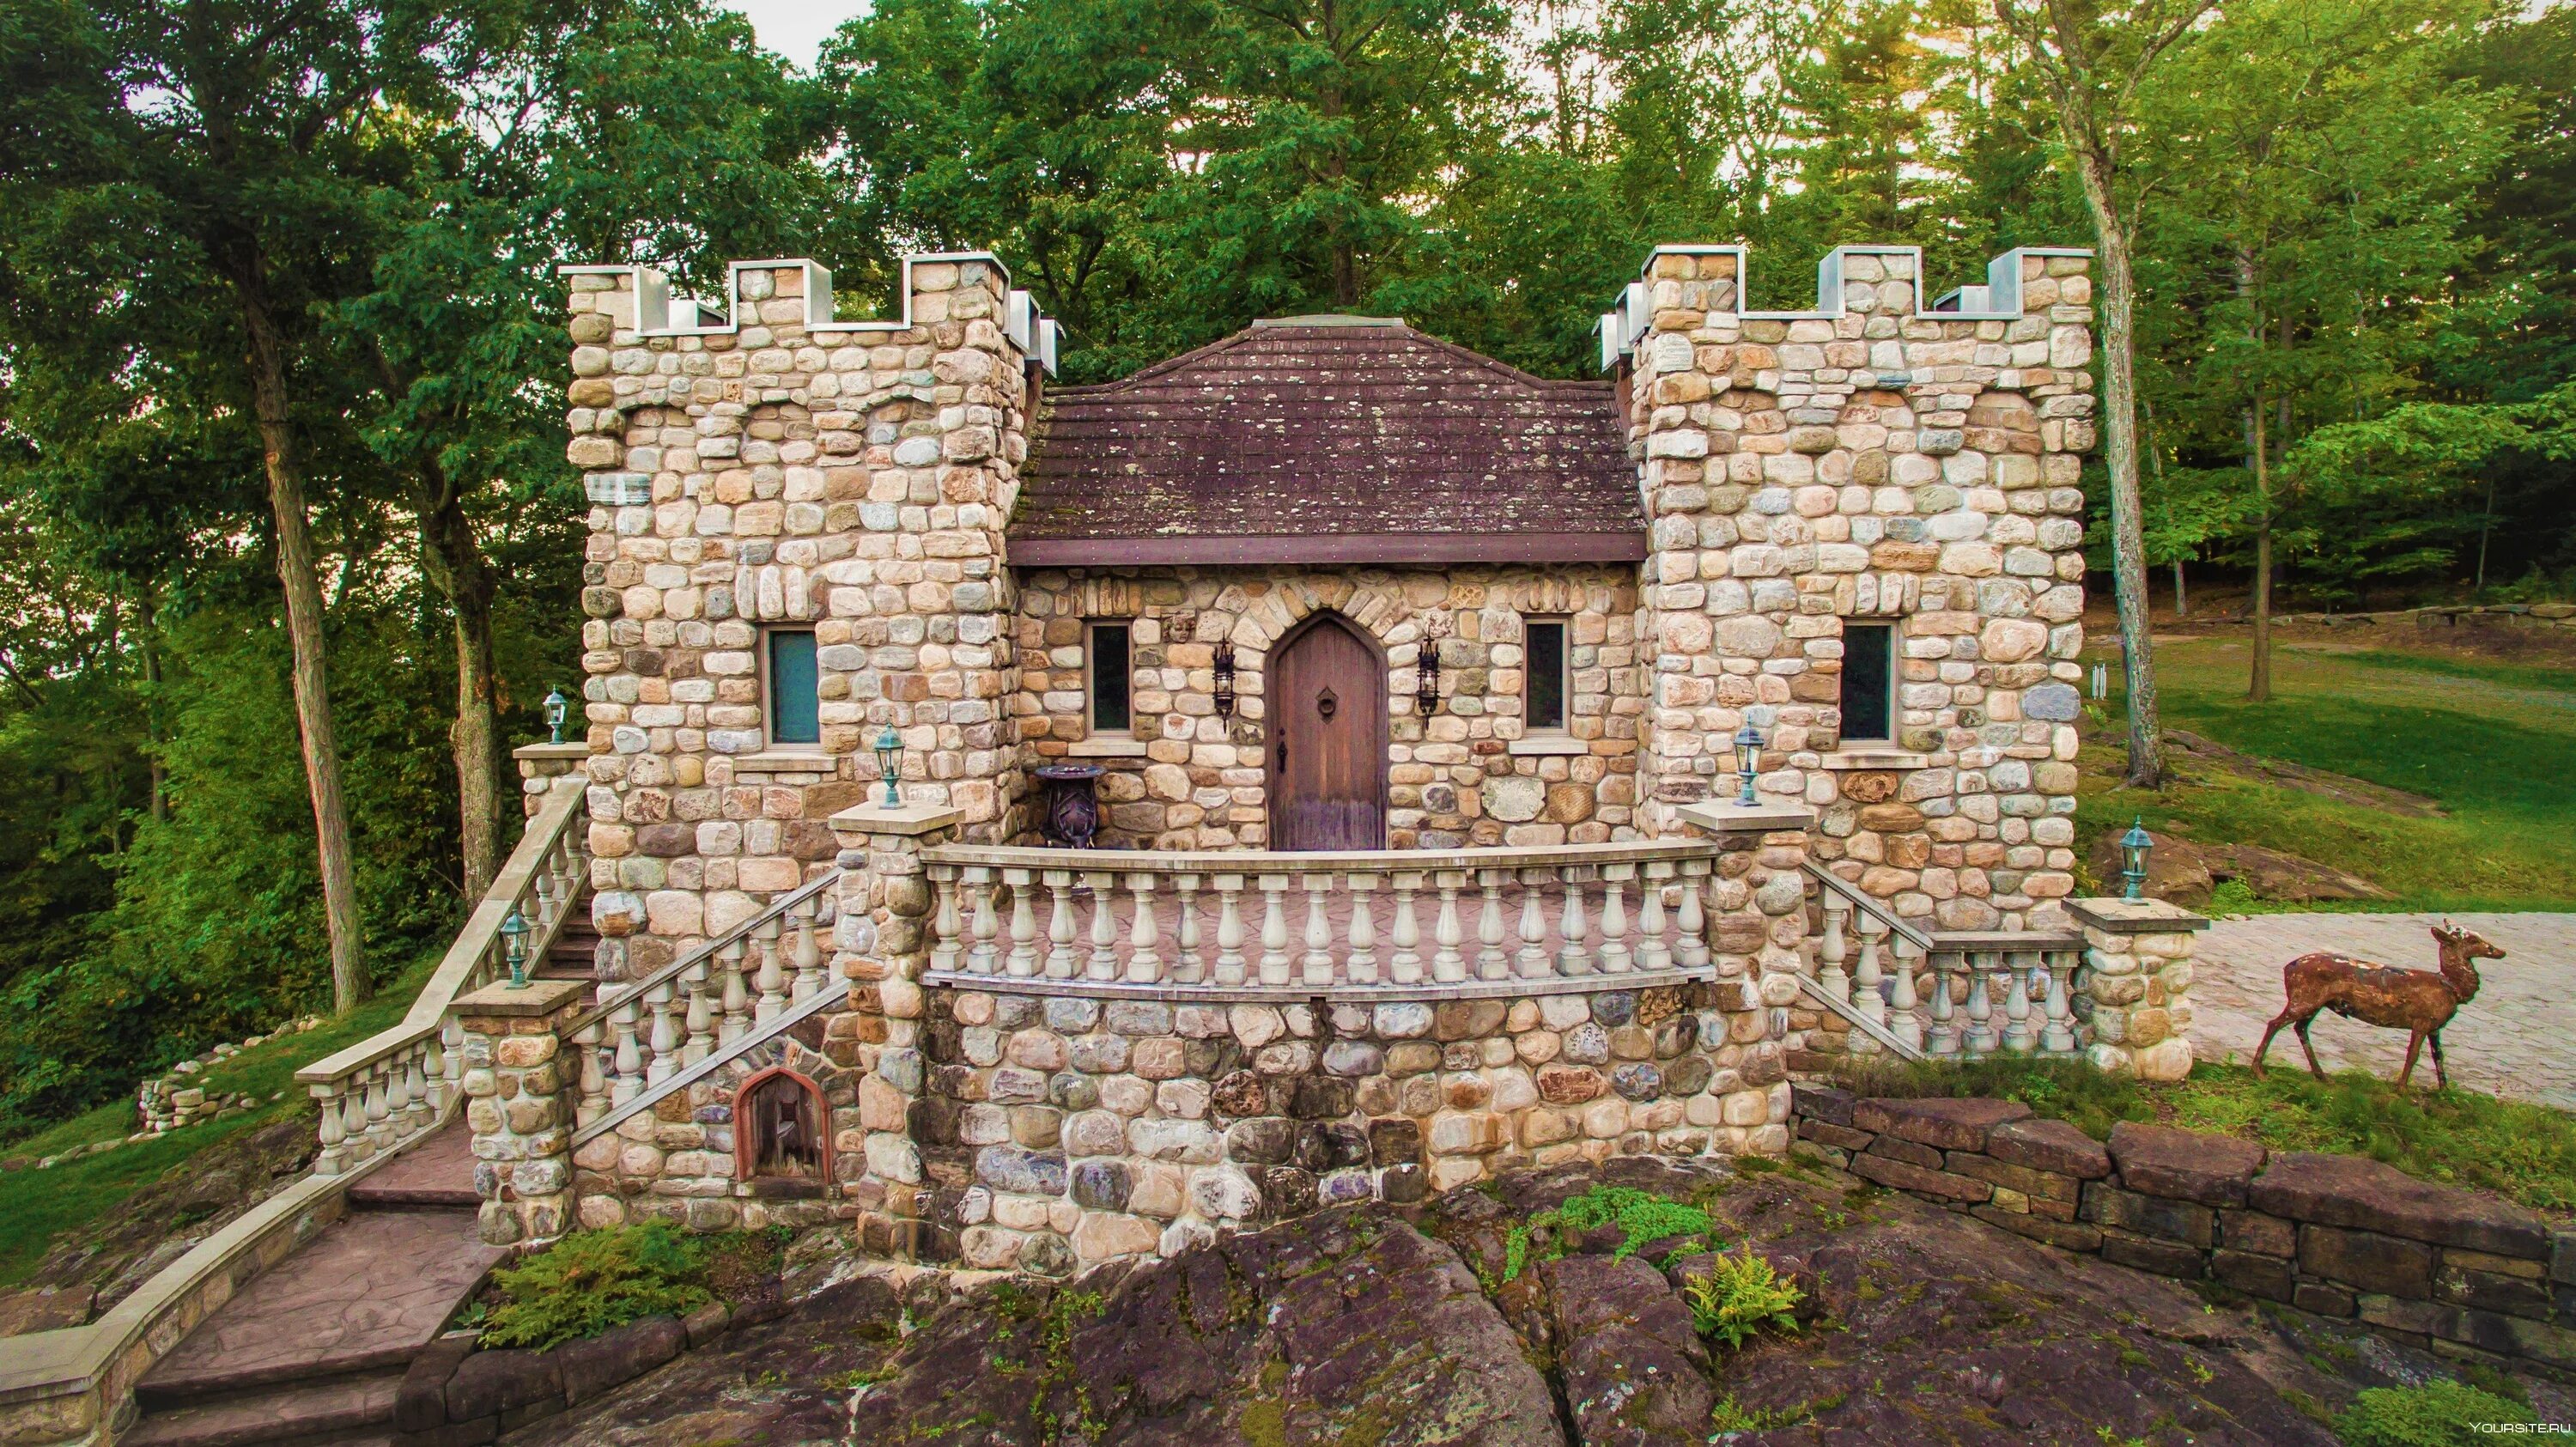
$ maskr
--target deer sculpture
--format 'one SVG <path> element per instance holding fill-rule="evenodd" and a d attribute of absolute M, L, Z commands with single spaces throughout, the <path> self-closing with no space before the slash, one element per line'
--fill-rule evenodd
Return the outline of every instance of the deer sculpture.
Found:
<path fill-rule="evenodd" d="M 2463 1004 L 2475 996 L 2481 983 L 2475 960 L 2506 958 L 2506 952 L 2473 931 L 2457 927 L 2447 919 L 2430 930 L 2440 950 L 2438 971 L 2384 966 L 2325 951 L 2300 956 L 2284 966 L 2285 1009 L 2268 1024 L 2252 1066 L 2258 1078 L 2273 1037 L 2286 1025 L 2293 1027 L 2313 1074 L 2326 1078 L 2308 1036 L 2312 1020 L 2323 1009 L 2379 1027 L 2410 1030 L 2411 1038 L 2398 1086 L 2406 1088 L 2421 1049 L 2429 1039 L 2438 1087 L 2448 1087 L 2440 1034 Z"/>

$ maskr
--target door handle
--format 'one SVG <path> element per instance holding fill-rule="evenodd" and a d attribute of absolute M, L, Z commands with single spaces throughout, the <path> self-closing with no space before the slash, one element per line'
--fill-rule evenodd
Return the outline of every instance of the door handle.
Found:
<path fill-rule="evenodd" d="M 1283 733 L 1276 741 L 1276 758 L 1277 766 L 1282 769 L 1286 768 L 1288 760 L 1287 742 Z"/>

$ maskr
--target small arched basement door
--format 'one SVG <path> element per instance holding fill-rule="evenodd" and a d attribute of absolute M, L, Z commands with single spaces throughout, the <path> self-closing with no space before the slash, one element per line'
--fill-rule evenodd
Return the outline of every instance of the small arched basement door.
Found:
<path fill-rule="evenodd" d="M 1385 662 L 1374 645 L 1349 619 L 1319 611 L 1286 635 L 1271 653 L 1264 690 L 1269 738 L 1269 848 L 1294 851 L 1378 849 L 1385 847 L 1388 706 Z"/>

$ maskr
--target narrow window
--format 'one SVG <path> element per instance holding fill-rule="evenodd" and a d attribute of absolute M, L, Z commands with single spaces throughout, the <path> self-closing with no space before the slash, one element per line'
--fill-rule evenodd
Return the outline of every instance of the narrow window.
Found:
<path fill-rule="evenodd" d="M 1891 625 L 1847 623 L 1843 629 L 1844 652 L 1840 694 L 1841 736 L 1845 741 L 1887 741 L 1893 738 L 1893 690 L 1896 631 Z"/>
<path fill-rule="evenodd" d="M 1089 625 L 1088 671 L 1089 729 L 1094 735 L 1124 735 L 1131 728 L 1131 627 L 1125 622 L 1095 622 Z"/>
<path fill-rule="evenodd" d="M 772 629 L 766 635 L 769 706 L 769 738 L 772 745 L 820 743 L 818 682 L 815 634 L 809 630 Z"/>
<path fill-rule="evenodd" d="M 1526 686 L 1525 727 L 1526 732 L 1562 731 L 1567 727 L 1568 671 L 1567 624 L 1562 620 L 1527 620 L 1524 625 Z"/>

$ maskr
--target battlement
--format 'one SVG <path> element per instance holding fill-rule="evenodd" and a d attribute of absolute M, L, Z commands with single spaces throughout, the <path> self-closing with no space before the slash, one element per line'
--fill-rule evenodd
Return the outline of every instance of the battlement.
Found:
<path fill-rule="evenodd" d="M 1833 248 L 1819 261 L 1816 309 L 1783 311 L 1747 310 L 1745 304 L 1750 248 L 1745 243 L 1665 245 L 1653 249 L 1640 271 L 1640 280 L 1627 284 L 1613 309 L 1600 318 L 1601 368 L 1614 369 L 1654 327 L 1657 312 L 1671 309 L 1671 301 L 1657 297 L 1658 281 L 1666 281 L 1666 258 L 1693 258 L 1698 279 L 1722 281 L 1719 294 L 1693 310 L 1727 316 L 1738 322 L 1839 320 L 1857 311 L 1942 322 L 2012 322 L 2024 319 L 2029 295 L 2024 284 L 2061 271 L 2080 273 L 2092 254 L 2091 249 L 2024 247 L 2007 251 L 1988 263 L 1986 284 L 1956 287 L 1924 306 L 1922 253 L 1919 247 L 1903 245 L 1852 245 Z M 1911 305 L 1885 306 L 1878 293 L 1889 282 L 1909 288 Z M 1868 288 L 1869 298 L 1855 298 L 1854 288 Z M 1719 258 L 1713 279 L 1707 258 Z"/>
<path fill-rule="evenodd" d="M 728 264 L 725 294 L 720 301 L 673 295 L 668 274 L 641 264 L 569 265 L 558 268 L 559 275 L 615 277 L 634 297 L 634 329 L 641 338 L 735 334 L 743 324 L 744 305 L 773 297 L 760 280 L 746 284 L 746 275 L 767 277 L 784 270 L 796 273 L 804 306 L 803 324 L 810 333 L 899 333 L 915 326 L 913 272 L 916 267 L 982 261 L 1005 280 L 1001 328 L 1024 357 L 1041 365 L 1050 377 L 1056 373 L 1061 326 L 1041 312 L 1029 291 L 1008 287 L 1007 267 L 989 251 L 909 254 L 901 258 L 898 317 L 842 320 L 837 315 L 832 270 L 806 257 L 734 261 Z"/>

